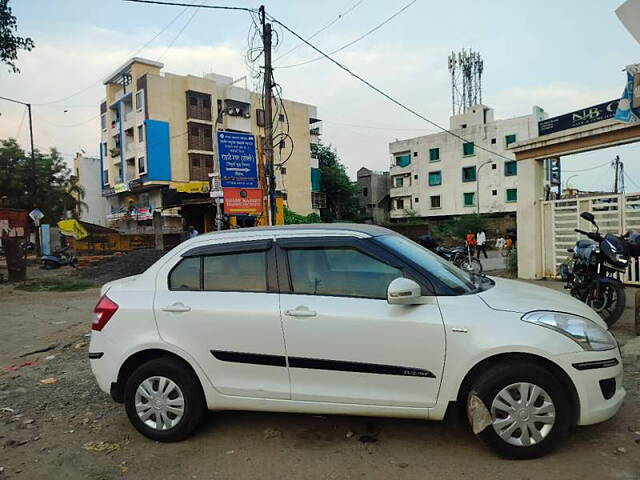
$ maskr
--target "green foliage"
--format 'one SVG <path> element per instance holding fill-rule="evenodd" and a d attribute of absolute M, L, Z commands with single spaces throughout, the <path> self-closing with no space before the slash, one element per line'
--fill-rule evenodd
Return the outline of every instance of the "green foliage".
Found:
<path fill-rule="evenodd" d="M 16 17 L 12 15 L 12 9 L 8 6 L 9 0 L 0 0 L 0 61 L 9 66 L 9 71 L 16 73 L 20 72 L 19 68 L 15 65 L 18 55 L 18 50 L 23 50 L 30 51 L 36 46 L 30 37 L 21 37 L 16 35 L 17 27 L 17 22 Z"/>
<path fill-rule="evenodd" d="M 317 214 L 313 213 L 306 216 L 301 215 L 285 207 L 284 216 L 284 223 L 288 225 L 291 224 L 303 224 L 322 223 L 320 218 Z"/>
<path fill-rule="evenodd" d="M 5 207 L 29 210 L 38 207 L 45 215 L 41 223 L 56 223 L 62 218 L 65 211 L 72 211 L 76 217 L 83 205 L 84 189 L 77 183 L 77 179 L 71 176 L 64 160 L 55 149 L 51 149 L 48 155 L 43 154 L 36 150 L 35 155 L 35 170 L 31 157 L 24 152 L 13 138 L 0 141 L 0 204 Z"/>
<path fill-rule="evenodd" d="M 346 170 L 335 150 L 330 147 L 319 144 L 311 144 L 312 155 L 318 159 L 321 173 L 321 191 L 326 194 L 327 207 L 332 217 L 338 220 L 345 221 L 357 221 L 359 218 L 359 200 L 360 188 L 356 182 L 352 182 L 347 175 Z"/>
<path fill-rule="evenodd" d="M 485 218 L 477 214 L 473 214 L 455 218 L 452 220 L 440 222 L 431 226 L 430 230 L 433 237 L 440 240 L 452 237 L 461 240 L 466 239 L 466 235 L 470 232 L 476 233 L 480 231 L 486 230 L 487 223 Z"/>
<path fill-rule="evenodd" d="M 512 277 L 517 277 L 518 271 L 518 266 L 517 249 L 513 248 L 509 254 L 506 260 L 506 264 L 507 270 Z"/>

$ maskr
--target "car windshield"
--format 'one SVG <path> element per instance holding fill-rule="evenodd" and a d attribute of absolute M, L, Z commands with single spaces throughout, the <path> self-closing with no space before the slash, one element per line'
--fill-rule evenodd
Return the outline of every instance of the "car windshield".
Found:
<path fill-rule="evenodd" d="M 398 253 L 435 277 L 457 294 L 475 293 L 489 288 L 494 284 L 491 280 L 483 276 L 465 272 L 454 265 L 407 238 L 399 235 L 383 235 L 376 238 L 379 242 Z"/>

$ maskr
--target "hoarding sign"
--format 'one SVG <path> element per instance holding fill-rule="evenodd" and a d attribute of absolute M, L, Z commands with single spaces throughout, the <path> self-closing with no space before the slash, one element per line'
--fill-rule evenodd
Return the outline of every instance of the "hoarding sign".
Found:
<path fill-rule="evenodd" d="M 254 215 L 262 213 L 263 207 L 263 194 L 262 189 L 224 188 L 224 213 L 229 215 L 248 214 Z"/>
<path fill-rule="evenodd" d="M 234 132 L 217 131 L 217 143 L 220 167 L 221 182 L 222 188 L 236 188 L 253 189 L 258 188 L 258 178 L 256 152 L 255 136 L 251 134 Z"/>
<path fill-rule="evenodd" d="M 565 114 L 538 122 L 538 132 L 539 136 L 545 135 L 597 122 L 611 118 L 616 114 L 619 100 L 615 99 L 607 102 L 580 110 Z"/>

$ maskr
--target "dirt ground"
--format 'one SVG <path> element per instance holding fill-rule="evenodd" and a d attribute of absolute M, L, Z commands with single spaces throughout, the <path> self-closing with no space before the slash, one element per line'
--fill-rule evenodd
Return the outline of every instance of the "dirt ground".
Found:
<path fill-rule="evenodd" d="M 543 459 L 521 462 L 501 460 L 480 444 L 467 429 L 453 427 L 437 422 L 357 417 L 235 412 L 210 413 L 204 425 L 192 438 L 177 444 L 162 444 L 145 439 L 130 426 L 122 407 L 97 388 L 89 367 L 87 348 L 91 311 L 99 294 L 97 289 L 74 292 L 25 292 L 0 284 L 0 478 L 49 479 L 198 479 L 277 478 L 308 479 L 399 478 L 403 479 L 450 478 L 640 479 L 640 366 L 627 364 L 625 384 L 629 394 L 619 415 L 604 424 L 577 429 L 560 449 Z M 613 331 L 624 343 L 632 334 L 633 290 L 629 291 L 628 309 Z M 58 270 L 44 275 L 70 275 L 69 271 Z M 538 282 L 545 287 L 558 288 L 557 282 Z M 48 351 L 28 354 L 41 348 Z"/>

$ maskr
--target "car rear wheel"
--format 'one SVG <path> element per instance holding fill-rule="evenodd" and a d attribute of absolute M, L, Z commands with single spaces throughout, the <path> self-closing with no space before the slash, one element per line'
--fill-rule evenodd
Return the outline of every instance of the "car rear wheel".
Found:
<path fill-rule="evenodd" d="M 141 365 L 132 373 L 125 386 L 125 406 L 127 414 L 134 427 L 144 435 L 154 440 L 166 442 L 179 441 L 189 436 L 200 424 L 206 410 L 205 400 L 198 379 L 190 369 L 179 361 L 169 358 L 158 358 Z"/>
<path fill-rule="evenodd" d="M 519 362 L 508 365 L 499 366 L 487 371 L 477 379 L 469 394 L 468 406 L 473 394 L 480 399 L 488 411 L 487 426 L 476 434 L 484 443 L 501 456 L 514 459 L 528 459 L 543 456 L 555 448 L 566 436 L 571 425 L 572 407 L 565 389 L 558 379 L 549 371 L 538 365 L 526 362 Z M 471 413 L 469 420 L 473 423 Z"/>

